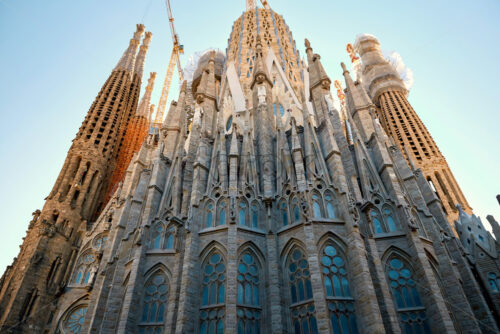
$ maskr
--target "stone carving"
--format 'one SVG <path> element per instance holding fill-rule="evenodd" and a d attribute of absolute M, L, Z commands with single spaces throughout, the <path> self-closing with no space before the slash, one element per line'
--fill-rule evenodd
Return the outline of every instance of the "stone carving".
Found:
<path fill-rule="evenodd" d="M 334 103 L 332 96 L 330 94 L 326 94 L 325 96 L 324 94 L 325 101 L 327 105 L 328 111 L 331 112 L 334 110 L 335 110 Z"/>
<path fill-rule="evenodd" d="M 258 100 L 259 106 L 262 105 L 266 105 L 266 89 L 264 85 L 259 85 L 258 88 L 258 92 L 257 90 L 258 96 Z"/>
<path fill-rule="evenodd" d="M 50 238 L 51 238 L 55 235 L 56 231 L 56 229 L 53 223 L 49 223 L 49 222 L 45 220 L 41 223 L 44 224 L 40 227 L 39 231 L 39 235 L 42 236 L 46 236 Z"/>
<path fill-rule="evenodd" d="M 348 197 L 348 206 L 349 212 L 351 215 L 355 223 L 355 226 L 357 226 L 359 222 L 360 218 L 360 214 L 358 209 L 356 205 L 356 202 L 352 194 L 349 194 Z"/>
<path fill-rule="evenodd" d="M 37 209 L 37 210 L 32 213 L 33 218 L 32 219 L 29 224 L 28 230 L 29 229 L 31 229 L 35 225 L 39 218 L 41 213 L 41 211 Z"/>
<path fill-rule="evenodd" d="M 410 228 L 415 231 L 416 230 L 419 228 L 417 223 L 415 220 L 415 219 L 411 213 L 411 208 L 409 204 L 405 204 L 403 207 L 405 214 L 407 218 L 407 223 Z"/>

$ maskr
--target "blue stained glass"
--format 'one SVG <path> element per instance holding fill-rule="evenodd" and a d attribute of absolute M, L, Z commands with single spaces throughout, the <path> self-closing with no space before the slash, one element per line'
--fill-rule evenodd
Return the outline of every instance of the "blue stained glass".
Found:
<path fill-rule="evenodd" d="M 226 221 L 226 213 L 225 209 L 223 209 L 220 211 L 219 224 L 220 225 L 225 225 Z"/>
<path fill-rule="evenodd" d="M 222 320 L 223 319 L 220 319 L 217 324 L 217 334 L 224 334 L 224 324 Z"/>
<path fill-rule="evenodd" d="M 408 289 L 405 287 L 401 288 L 403 297 L 406 307 L 410 307 L 415 306 L 410 296 Z"/>
<path fill-rule="evenodd" d="M 279 103 L 280 114 L 283 118 L 284 115 L 284 107 L 280 104 Z"/>
<path fill-rule="evenodd" d="M 331 281 L 329 277 L 325 277 L 324 280 L 325 287 L 327 296 L 333 296 L 333 292 L 332 285 Z"/>
<path fill-rule="evenodd" d="M 349 298 L 351 296 L 348 282 L 346 278 L 344 277 L 342 277 L 342 284 L 343 288 L 344 296 L 348 296 Z"/>
<path fill-rule="evenodd" d="M 237 292 L 237 299 L 238 303 L 242 304 L 244 299 L 244 294 L 243 285 L 240 283 L 238 283 Z"/>
<path fill-rule="evenodd" d="M 239 319 L 241 320 L 238 320 L 238 326 L 237 333 L 240 334 L 244 334 L 244 325 L 243 320 Z"/>
<path fill-rule="evenodd" d="M 422 328 L 422 327 L 418 322 L 414 322 L 413 325 L 414 333 L 419 334 L 424 334 Z"/>
<path fill-rule="evenodd" d="M 296 303 L 297 301 L 297 296 L 296 289 L 295 285 L 292 285 L 291 287 L 291 291 L 292 303 Z"/>
<path fill-rule="evenodd" d="M 172 234 L 171 233 L 168 237 L 166 247 L 166 249 L 173 249 L 174 245 L 174 235 Z"/>
<path fill-rule="evenodd" d="M 277 114 L 277 105 L 275 104 L 273 104 L 273 113 L 275 117 Z"/>
<path fill-rule="evenodd" d="M 312 289 L 311 282 L 308 278 L 306 281 L 306 295 L 308 299 L 312 298 Z"/>
<path fill-rule="evenodd" d="M 331 319 L 332 329 L 334 334 L 341 334 L 341 332 L 338 319 L 335 313 L 332 313 L 331 315 Z"/>
<path fill-rule="evenodd" d="M 400 290 L 394 289 L 393 290 L 394 296 L 396 300 L 397 307 L 400 308 L 404 308 L 405 306 L 403 302 L 403 300 L 399 291 Z"/>
<path fill-rule="evenodd" d="M 344 312 L 340 316 L 340 321 L 343 334 L 344 333 L 349 333 L 349 325 L 348 320 Z"/>
<path fill-rule="evenodd" d="M 79 270 L 76 277 L 75 281 L 78 285 L 79 284 L 81 283 L 83 272 L 82 274 L 82 269 L 79 269 Z"/>
<path fill-rule="evenodd" d="M 357 327 L 356 318 L 354 314 L 351 314 L 349 318 L 350 318 L 351 328 L 351 333 L 354 334 L 358 334 L 358 329 Z"/>
<path fill-rule="evenodd" d="M 208 305 L 209 288 L 208 285 L 204 287 L 202 297 L 202 305 Z"/>
<path fill-rule="evenodd" d="M 295 222 L 299 222 L 300 220 L 300 212 L 298 206 L 295 206 L 294 209 L 294 216 Z"/>
<path fill-rule="evenodd" d="M 207 214 L 206 227 L 212 227 L 212 224 L 213 216 L 212 212 L 210 212 Z"/>
<path fill-rule="evenodd" d="M 245 303 L 250 305 L 251 303 L 252 305 L 252 287 L 250 283 L 246 283 L 245 286 Z"/>
<path fill-rule="evenodd" d="M 255 210 L 252 214 L 252 223 L 254 228 L 257 228 L 258 226 L 258 214 Z"/>
<path fill-rule="evenodd" d="M 311 333 L 313 334 L 317 334 L 318 332 L 317 322 L 315 317 L 313 315 L 310 320 L 311 324 Z"/>
<path fill-rule="evenodd" d="M 90 271 L 87 271 L 85 274 L 83 281 L 84 284 L 85 282 L 85 284 L 89 282 L 90 275 Z"/>
<path fill-rule="evenodd" d="M 201 323 L 200 328 L 200 334 L 207 334 L 207 322 L 205 321 Z"/>
<path fill-rule="evenodd" d="M 496 292 L 500 291 L 498 289 L 498 287 L 495 280 L 493 279 L 489 279 L 489 283 L 492 290 L 492 291 Z"/>
<path fill-rule="evenodd" d="M 257 285 L 254 285 L 253 290 L 254 290 L 253 295 L 253 305 L 260 305 L 260 302 L 259 289 Z"/>
<path fill-rule="evenodd" d="M 156 321 L 159 322 L 163 322 L 164 315 L 165 309 L 165 304 L 163 303 L 161 303 L 158 309 L 158 312 Z"/>
<path fill-rule="evenodd" d="M 325 253 L 330 256 L 332 256 L 332 257 L 336 255 L 336 251 L 334 247 L 330 245 L 329 245 L 325 247 Z"/>
<path fill-rule="evenodd" d="M 392 217 L 393 216 L 387 216 L 387 220 L 389 229 L 389 231 L 397 231 L 397 227 Z"/>
<path fill-rule="evenodd" d="M 252 323 L 251 321 L 247 321 L 246 328 L 246 334 L 252 334 L 252 330 L 253 328 Z"/>
<path fill-rule="evenodd" d="M 318 202 L 314 201 L 313 204 L 314 217 L 318 218 L 322 216 L 320 206 Z"/>
<path fill-rule="evenodd" d="M 415 306 L 422 306 L 422 302 L 421 301 L 417 290 L 415 289 L 417 288 L 412 287 L 411 289 L 413 297 L 414 303 L 415 301 Z"/>
<path fill-rule="evenodd" d="M 210 304 L 215 304 L 216 302 L 217 292 L 216 294 L 217 287 L 216 283 L 212 283 L 210 286 L 209 301 Z"/>
<path fill-rule="evenodd" d="M 216 334 L 215 331 L 216 323 L 214 320 L 210 322 L 209 327 L 209 334 Z"/>
<path fill-rule="evenodd" d="M 309 333 L 309 325 L 307 317 L 306 319 L 305 317 L 302 321 L 302 328 L 304 333 Z"/>
<path fill-rule="evenodd" d="M 423 324 L 425 334 L 432 334 L 432 332 L 429 326 L 428 325 L 427 321 L 424 321 Z"/>
<path fill-rule="evenodd" d="M 147 303 L 145 303 L 143 307 L 143 311 L 141 321 L 143 321 L 143 322 L 147 321 L 149 308 L 149 304 Z"/>
<path fill-rule="evenodd" d="M 244 209 L 240 209 L 239 216 L 240 225 L 246 225 L 245 218 L 246 214 Z"/>
<path fill-rule="evenodd" d="M 150 310 L 148 321 L 150 322 L 154 322 L 156 319 L 157 308 L 157 304 L 155 303 L 154 302 L 151 308 L 151 312 Z"/>
<path fill-rule="evenodd" d="M 223 284 L 222 283 L 219 287 L 218 303 L 224 303 L 225 299 L 225 285 Z"/>
<path fill-rule="evenodd" d="M 375 231 L 375 233 L 381 233 L 383 232 L 381 224 L 378 218 L 373 218 L 373 223 Z"/>
<path fill-rule="evenodd" d="M 286 211 L 283 211 L 283 224 L 284 226 L 288 225 L 288 216 Z"/>
<path fill-rule="evenodd" d="M 299 301 L 303 301 L 305 298 L 305 294 L 303 281 L 302 283 L 301 279 L 298 283 L 299 300 Z"/>
<path fill-rule="evenodd" d="M 341 288 L 340 281 L 337 275 L 333 275 L 332 279 L 333 283 L 334 290 L 335 296 L 342 296 L 342 292 Z"/>
<path fill-rule="evenodd" d="M 390 264 L 393 268 L 398 270 L 402 268 L 403 264 L 399 259 L 394 259 L 390 261 Z"/>
<path fill-rule="evenodd" d="M 298 320 L 297 319 L 294 323 L 294 328 L 295 334 L 301 334 L 301 329 L 300 324 Z"/>
<path fill-rule="evenodd" d="M 328 202 L 327 205 L 328 217 L 331 218 L 335 218 L 335 213 L 334 208 L 332 204 L 333 203 Z"/>
<path fill-rule="evenodd" d="M 404 326 L 405 330 L 405 334 L 413 334 L 413 330 L 412 332 L 411 325 L 407 323 Z"/>

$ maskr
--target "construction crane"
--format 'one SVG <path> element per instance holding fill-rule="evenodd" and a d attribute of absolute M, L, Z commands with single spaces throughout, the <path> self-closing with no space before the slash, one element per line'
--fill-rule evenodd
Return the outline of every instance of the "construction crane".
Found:
<path fill-rule="evenodd" d="M 153 125 L 153 128 L 160 129 L 162 123 L 171 84 L 174 70 L 177 64 L 180 83 L 183 81 L 183 73 L 180 61 L 179 55 L 184 53 L 183 45 L 180 44 L 178 35 L 175 30 L 173 17 L 169 0 L 166 0 L 167 11 L 168 15 L 171 33 L 172 34 L 173 46 L 163 86 L 162 91 Z"/>

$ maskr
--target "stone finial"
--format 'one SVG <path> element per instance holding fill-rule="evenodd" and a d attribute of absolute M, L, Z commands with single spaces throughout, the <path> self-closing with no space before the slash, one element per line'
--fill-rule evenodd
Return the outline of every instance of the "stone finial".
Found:
<path fill-rule="evenodd" d="M 306 49 L 311 49 L 312 51 L 311 45 L 308 39 L 306 37 L 305 41 L 305 45 Z"/>
<path fill-rule="evenodd" d="M 343 70 L 343 72 L 348 72 L 349 74 L 349 71 L 348 71 L 344 62 L 341 62 L 341 66 Z"/>
<path fill-rule="evenodd" d="M 153 103 L 151 106 L 150 104 L 149 117 L 148 119 L 151 123 L 152 119 L 152 116 L 154 112 L 155 108 L 155 106 Z"/>
<path fill-rule="evenodd" d="M 151 41 L 153 33 L 148 31 L 148 32 L 145 33 L 145 36 L 142 43 L 143 46 L 148 47 Z"/>
<path fill-rule="evenodd" d="M 142 24 L 137 24 L 136 27 L 136 33 L 135 31 L 133 39 L 139 41 L 141 37 L 145 30 L 145 26 Z"/>

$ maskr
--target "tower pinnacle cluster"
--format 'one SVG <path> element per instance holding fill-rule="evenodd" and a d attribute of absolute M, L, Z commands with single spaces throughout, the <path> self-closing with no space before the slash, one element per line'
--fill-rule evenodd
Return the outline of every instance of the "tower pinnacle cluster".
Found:
<path fill-rule="evenodd" d="M 361 39 L 354 45 L 362 61 L 362 80 L 353 80 L 345 65 L 341 64 L 346 90 L 336 80 L 337 96 L 346 98 L 341 113 L 334 108 L 330 79 L 310 41 L 306 39 L 304 61 L 282 16 L 267 7 L 257 8 L 255 1 L 247 1 L 247 9 L 234 23 L 225 54 L 214 50 L 203 53 L 191 80 L 182 83 L 177 101 L 172 101 L 160 130 L 148 132 L 152 109 L 151 98 L 156 74 L 151 72 L 141 102 L 139 98 L 145 58 L 151 38 L 140 24 L 119 62 L 97 96 L 72 145 L 57 181 L 42 210 L 35 211 L 19 254 L 0 279 L 0 333 L 132 333 L 149 334 L 170 333 L 221 334 L 226 333 L 367 334 L 402 333 L 497 333 L 500 310 L 500 273 L 497 252 L 500 245 L 471 212 L 439 150 L 407 100 L 407 92 L 395 70 L 381 56 L 379 42 L 373 37 Z M 495 236 L 500 236 L 500 225 L 489 215 Z M 448 221 L 456 217 L 456 232 Z"/>

